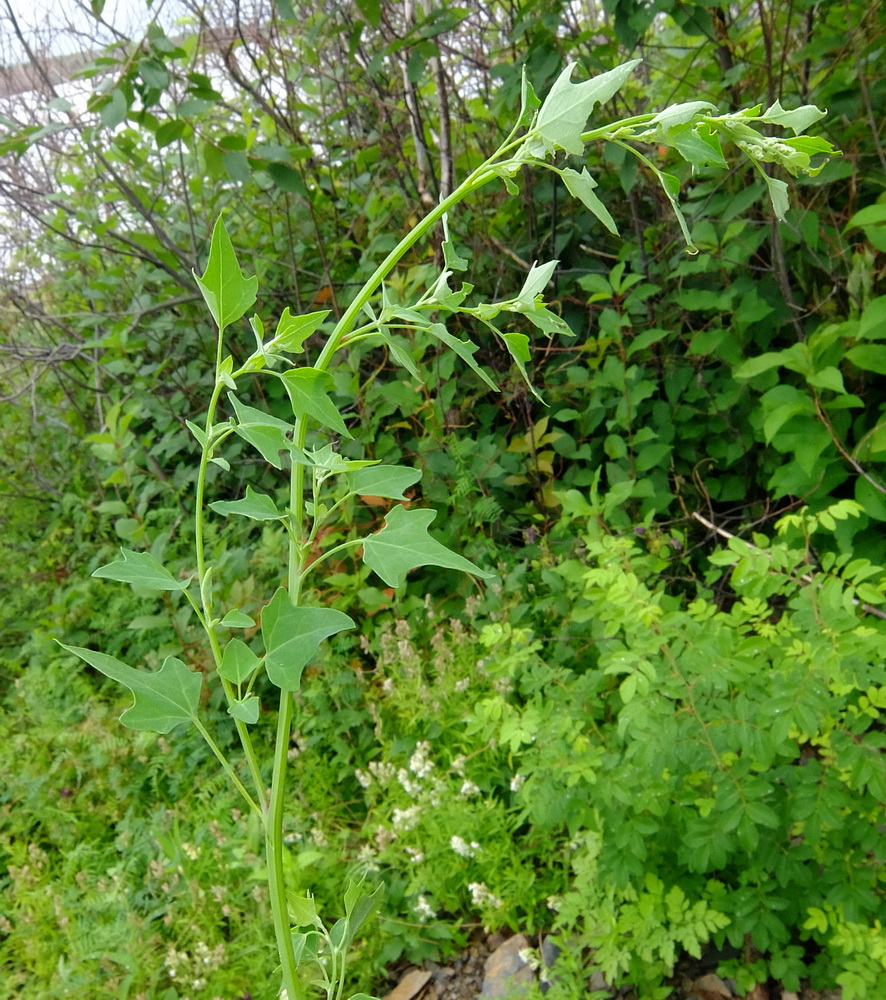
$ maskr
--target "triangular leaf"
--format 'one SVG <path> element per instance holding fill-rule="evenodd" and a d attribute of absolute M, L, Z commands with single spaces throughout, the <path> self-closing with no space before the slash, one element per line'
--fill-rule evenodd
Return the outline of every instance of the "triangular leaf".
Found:
<path fill-rule="evenodd" d="M 499 391 L 498 387 L 472 357 L 478 349 L 477 345 L 467 340 L 461 340 L 448 332 L 443 324 L 436 323 L 427 328 L 430 333 L 453 350 L 493 391 Z"/>
<path fill-rule="evenodd" d="M 570 82 L 575 63 L 569 64 L 554 83 L 538 114 L 531 134 L 536 135 L 541 139 L 542 149 L 552 150 L 558 147 L 579 156 L 583 151 L 581 134 L 590 115 L 598 103 L 605 103 L 615 95 L 641 60 L 636 59 L 582 83 L 576 84 Z M 530 144 L 530 150 L 535 153 L 538 145 Z"/>
<path fill-rule="evenodd" d="M 127 687 L 134 696 L 134 704 L 120 716 L 120 722 L 128 728 L 166 734 L 182 722 L 196 721 L 203 676 L 192 671 L 180 660 L 174 657 L 167 657 L 159 671 L 150 672 L 134 669 L 116 658 L 90 649 L 58 643 L 67 651 L 81 658 L 103 674 Z"/>
<path fill-rule="evenodd" d="M 281 453 L 288 454 L 292 444 L 289 434 L 291 427 L 288 423 L 262 411 L 242 404 L 235 396 L 230 395 L 237 419 L 234 429 L 237 434 L 256 448 L 268 463 L 278 469 L 283 469 Z"/>
<path fill-rule="evenodd" d="M 295 691 L 299 689 L 303 669 L 316 654 L 323 640 L 343 630 L 355 627 L 354 621 L 347 615 L 335 609 L 293 606 L 286 590 L 280 587 L 262 613 L 262 633 L 266 651 L 264 660 L 266 672 L 272 683 L 283 690 Z"/>
<path fill-rule="evenodd" d="M 362 878 L 359 882 L 349 881 L 344 897 L 347 923 L 346 944 L 349 945 L 362 925 L 379 909 L 384 893 L 384 883 L 380 883 L 373 891 L 369 892 L 363 888 L 364 882 Z"/>
<path fill-rule="evenodd" d="M 247 724 L 251 725 L 258 722 L 260 711 L 260 699 L 256 696 L 250 696 L 243 700 L 233 703 L 229 706 L 228 712 L 231 716 Z"/>
<path fill-rule="evenodd" d="M 202 277 L 194 274 L 204 299 L 220 331 L 243 316 L 256 300 L 258 280 L 255 276 L 247 279 L 240 269 L 233 246 L 220 215 L 213 230 L 207 267 Z"/>
<path fill-rule="evenodd" d="M 281 350 L 291 353 L 302 353 L 305 340 L 315 332 L 325 320 L 330 311 L 326 310 L 299 316 L 292 316 L 288 307 L 282 313 L 273 339 L 268 345 L 268 350 Z"/>
<path fill-rule="evenodd" d="M 137 552 L 122 548 L 123 560 L 108 564 L 95 570 L 91 576 L 128 583 L 133 586 L 152 590 L 177 591 L 186 589 L 189 585 L 190 579 L 183 581 L 175 579 L 154 556 L 146 552 Z"/>
<path fill-rule="evenodd" d="M 525 368 L 525 363 L 531 359 L 531 354 L 529 348 L 529 339 L 526 335 L 518 333 L 502 333 L 501 337 L 512 358 L 517 366 L 527 386 L 536 398 L 543 402 L 531 382 Z"/>
<path fill-rule="evenodd" d="M 349 475 L 350 491 L 362 496 L 376 496 L 400 500 L 408 500 L 403 492 L 422 478 L 421 470 L 398 466 L 386 466 L 382 465 L 361 469 Z"/>
<path fill-rule="evenodd" d="M 328 392 L 334 385 L 334 380 L 328 372 L 309 367 L 303 367 L 286 372 L 279 376 L 283 381 L 290 399 L 294 415 L 298 418 L 311 417 L 323 426 L 330 428 L 347 438 L 351 436 L 338 410 L 329 397 Z"/>
<path fill-rule="evenodd" d="M 549 281 L 559 261 L 553 260 L 541 265 L 534 262 L 518 295 L 514 300 L 528 307 L 534 307 L 537 296 L 542 293 Z"/>
<path fill-rule="evenodd" d="M 580 173 L 571 169 L 564 169 L 561 174 L 568 190 L 572 195 L 580 200 L 599 221 L 614 235 L 618 235 L 617 227 L 609 211 L 593 190 L 597 185 L 585 166 Z"/>
<path fill-rule="evenodd" d="M 791 129 L 796 136 L 826 116 L 827 112 L 811 105 L 806 105 L 790 110 L 785 110 L 781 105 L 777 99 L 760 117 L 759 121 L 776 124 Z"/>
<path fill-rule="evenodd" d="M 365 539 L 363 561 L 390 586 L 397 587 L 404 581 L 407 572 L 416 567 L 430 565 L 459 570 L 484 578 L 492 576 L 430 537 L 426 530 L 436 516 L 436 511 L 425 509 L 408 510 L 399 504 L 386 515 L 384 529 Z"/>
<path fill-rule="evenodd" d="M 221 621 L 219 625 L 230 628 L 246 628 L 253 627 L 256 623 L 251 617 L 236 609 L 233 609 L 227 613 Z"/>
<path fill-rule="evenodd" d="M 222 662 L 218 670 L 219 675 L 232 683 L 240 684 L 246 681 L 256 669 L 260 663 L 260 659 L 245 643 L 238 639 L 231 639 L 224 648 Z"/>
<path fill-rule="evenodd" d="M 270 496 L 256 492 L 247 484 L 245 497 L 237 501 L 219 501 L 210 503 L 209 507 L 217 513 L 225 515 L 230 514 L 238 514 L 256 520 L 264 520 L 277 519 L 283 516 L 277 509 L 275 504 Z"/>

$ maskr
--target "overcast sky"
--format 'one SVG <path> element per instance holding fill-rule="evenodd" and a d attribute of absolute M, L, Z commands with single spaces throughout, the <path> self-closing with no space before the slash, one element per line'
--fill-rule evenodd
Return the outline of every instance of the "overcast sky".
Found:
<path fill-rule="evenodd" d="M 151 19 L 156 17 L 165 28 L 171 26 L 182 12 L 179 0 L 155 0 L 149 6 L 146 0 L 106 0 L 101 17 L 105 24 L 96 21 L 90 11 L 89 0 L 0 0 L 0 64 L 10 66 L 26 60 L 26 54 L 13 28 L 13 16 L 30 45 L 38 52 L 55 55 L 87 50 L 114 40 L 114 30 L 130 38 L 140 36 Z"/>

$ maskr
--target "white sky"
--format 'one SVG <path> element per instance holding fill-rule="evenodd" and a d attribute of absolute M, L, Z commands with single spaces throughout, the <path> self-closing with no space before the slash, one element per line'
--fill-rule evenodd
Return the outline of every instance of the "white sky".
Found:
<path fill-rule="evenodd" d="M 114 40 L 114 29 L 130 38 L 141 36 L 150 20 L 155 17 L 167 29 L 183 12 L 178 0 L 155 0 L 149 5 L 147 0 L 106 0 L 101 16 L 104 26 L 92 16 L 88 0 L 0 0 L 0 64 L 9 66 L 26 60 L 26 55 L 11 26 L 10 11 L 30 44 L 40 54 L 65 54 L 92 49 L 97 44 L 107 44 Z"/>

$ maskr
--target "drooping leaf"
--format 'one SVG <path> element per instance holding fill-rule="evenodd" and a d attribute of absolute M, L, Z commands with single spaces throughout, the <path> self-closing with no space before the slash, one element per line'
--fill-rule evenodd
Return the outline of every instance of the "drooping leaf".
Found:
<path fill-rule="evenodd" d="M 581 134 L 588 119 L 597 104 L 609 101 L 621 87 L 641 60 L 635 59 L 582 83 L 572 83 L 571 78 L 575 63 L 570 63 L 556 80 L 538 112 L 532 134 L 539 137 L 540 143 L 530 143 L 530 150 L 534 153 L 561 148 L 570 153 L 578 155 L 584 150 Z"/>
<path fill-rule="evenodd" d="M 429 326 L 428 331 L 434 336 L 453 350 L 481 379 L 485 384 L 495 391 L 499 391 L 498 387 L 474 359 L 473 355 L 477 352 L 478 346 L 470 341 L 460 339 L 450 334 L 442 323 L 436 323 Z"/>
<path fill-rule="evenodd" d="M 218 670 L 220 676 L 232 683 L 240 684 L 246 681 L 260 664 L 260 658 L 255 655 L 248 645 L 239 639 L 231 639 L 226 645 L 223 652 L 222 662 Z"/>
<path fill-rule="evenodd" d="M 532 393 L 541 401 L 541 398 L 533 386 L 526 371 L 525 365 L 531 358 L 528 336 L 518 333 L 502 333 L 501 337 L 514 362 L 517 366 L 526 384 Z"/>
<path fill-rule="evenodd" d="M 763 173 L 768 189 L 770 198 L 775 216 L 779 221 L 783 221 L 789 208 L 788 184 L 785 181 L 775 178 L 770 177 Z"/>
<path fill-rule="evenodd" d="M 380 465 L 361 469 L 349 475 L 348 479 L 351 491 L 361 496 L 377 496 L 404 501 L 408 499 L 404 494 L 405 490 L 420 480 L 422 476 L 421 470 L 400 466 L 390 466 Z"/>
<path fill-rule="evenodd" d="M 201 674 L 192 671 L 180 660 L 174 657 L 167 657 L 159 671 L 146 671 L 134 669 L 116 658 L 91 649 L 58 643 L 67 651 L 79 657 L 105 675 L 127 687 L 134 696 L 134 704 L 120 715 L 120 722 L 128 728 L 166 734 L 181 723 L 196 720 L 202 682 Z"/>
<path fill-rule="evenodd" d="M 430 565 L 459 570 L 483 578 L 489 578 L 493 575 L 481 570 L 468 560 L 447 548 L 429 535 L 427 529 L 436 516 L 436 511 L 424 509 L 408 510 L 399 504 L 385 516 L 385 526 L 377 533 L 365 539 L 363 561 L 390 586 L 397 587 L 404 581 L 407 572 L 417 567 Z"/>
<path fill-rule="evenodd" d="M 209 258 L 204 274 L 200 276 L 194 275 L 206 303 L 220 331 L 242 317 L 257 299 L 258 277 L 246 278 L 241 270 L 230 238 L 220 215 L 216 222 L 211 239 Z"/>
<path fill-rule="evenodd" d="M 219 501 L 210 503 L 209 507 L 217 513 L 225 515 L 230 514 L 238 514 L 256 520 L 264 520 L 277 519 L 283 516 L 270 496 L 256 492 L 247 484 L 245 497 L 237 501 Z"/>
<path fill-rule="evenodd" d="M 145 552 L 137 552 L 120 547 L 124 560 L 107 564 L 95 570 L 91 576 L 128 583 L 134 586 L 152 590 L 171 591 L 185 590 L 188 586 L 191 580 L 176 580 L 152 554 Z"/>
<path fill-rule="evenodd" d="M 279 376 L 283 381 L 290 399 L 294 415 L 298 418 L 311 417 L 323 426 L 327 427 L 347 438 L 351 436 L 338 410 L 329 397 L 327 392 L 334 386 L 334 381 L 330 373 L 310 367 L 304 367 L 285 372 Z"/>
<path fill-rule="evenodd" d="M 609 211 L 593 190 L 597 185 L 585 166 L 580 173 L 571 169 L 565 169 L 561 171 L 561 175 L 567 188 L 572 195 L 580 200 L 597 219 L 614 235 L 618 235 L 618 229 Z"/>
<path fill-rule="evenodd" d="M 235 410 L 236 418 L 235 432 L 259 451 L 267 462 L 279 470 L 283 467 L 281 453 L 288 454 L 292 444 L 289 434 L 291 427 L 288 423 L 262 411 L 243 404 L 232 393 L 229 397 Z"/>
<path fill-rule="evenodd" d="M 263 611 L 261 625 L 265 648 L 265 669 L 271 682 L 283 690 L 298 691 L 304 668 L 316 654 L 323 640 L 345 629 L 356 627 L 354 621 L 344 613 L 332 608 L 300 607 L 293 606 L 285 589 L 280 588 Z"/>

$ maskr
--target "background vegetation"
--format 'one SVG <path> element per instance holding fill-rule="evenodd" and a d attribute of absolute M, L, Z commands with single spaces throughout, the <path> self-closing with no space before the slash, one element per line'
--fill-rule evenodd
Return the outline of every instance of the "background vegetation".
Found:
<path fill-rule="evenodd" d="M 573 944 L 558 987 L 571 997 L 593 968 L 662 997 L 677 957 L 711 947 L 740 982 L 841 984 L 849 1000 L 886 989 L 882 839 L 886 476 L 886 295 L 880 296 L 886 240 L 882 5 L 853 3 L 554 2 L 298 4 L 278 3 L 183 5 L 181 21 L 96 49 L 68 82 L 34 53 L 38 94 L 5 97 L 0 120 L 2 573 L 2 699 L 3 993 L 27 998 L 271 996 L 259 839 L 197 736 L 133 736 L 115 722 L 125 698 L 52 644 L 54 636 L 154 666 L 170 652 L 203 667 L 187 607 L 90 578 L 120 545 L 159 552 L 189 571 L 193 444 L 185 425 L 208 400 L 215 339 L 195 285 L 219 211 L 265 294 L 264 313 L 329 309 L 334 317 L 408 225 L 511 130 L 523 69 L 540 94 L 570 60 L 591 74 L 638 55 L 645 62 L 600 120 L 699 99 L 721 107 L 815 104 L 830 111 L 819 132 L 844 152 L 815 178 L 791 181 L 793 209 L 778 224 L 753 166 L 691 169 L 651 146 L 654 163 L 676 175 L 697 255 L 690 256 L 658 183 L 615 147 L 587 150 L 586 163 L 621 235 L 614 235 L 562 191 L 554 174 L 524 178 L 518 203 L 484 189 L 450 221 L 470 282 L 489 291 L 519 287 L 533 260 L 560 258 L 552 299 L 576 336 L 547 339 L 530 326 L 535 399 L 492 345 L 477 357 L 505 386 L 499 395 L 420 335 L 403 332 L 400 348 L 422 374 L 419 383 L 381 353 L 357 349 L 334 375 L 358 456 L 422 468 L 420 504 L 438 509 L 437 535 L 500 576 L 487 587 L 445 573 L 415 574 L 398 595 L 345 559 L 320 599 L 361 621 L 360 641 L 340 639 L 311 673 L 298 705 L 290 878 L 334 909 L 345 872 L 364 873 L 388 886 L 381 917 L 360 943 L 354 975 L 382 985 L 387 970 L 458 948 L 476 926 L 558 931 Z M 215 562 L 235 584 L 218 598 L 247 609 L 283 579 L 281 532 L 213 520 Z M 435 246 L 420 246 L 397 277 L 403 295 L 433 276 Z M 245 450 L 234 467 L 253 484 L 263 471 Z"/>

